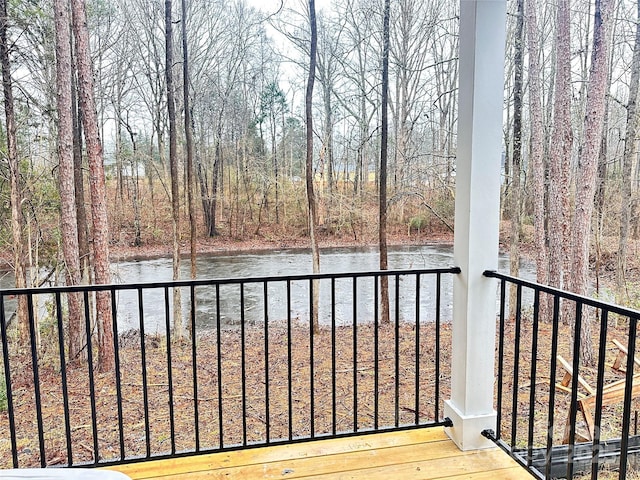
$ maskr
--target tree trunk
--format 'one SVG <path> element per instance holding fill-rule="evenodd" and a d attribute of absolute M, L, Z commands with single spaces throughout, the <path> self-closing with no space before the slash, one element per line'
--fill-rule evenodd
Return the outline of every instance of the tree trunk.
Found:
<path fill-rule="evenodd" d="M 18 289 L 27 287 L 26 276 L 26 253 L 23 229 L 25 223 L 22 208 L 23 197 L 21 184 L 17 144 L 17 129 L 14 106 L 13 91 L 9 53 L 7 0 L 0 0 L 0 60 L 2 67 L 2 81 L 3 87 L 7 142 L 7 155 L 10 185 L 11 228 L 13 239 L 13 253 L 15 285 Z M 18 307 L 17 314 L 18 322 L 19 340 L 22 345 L 27 344 L 29 332 L 29 322 L 27 297 L 23 295 L 18 297 Z"/>
<path fill-rule="evenodd" d="M 318 218 L 313 179 L 313 127 L 312 104 L 316 65 L 317 41 L 317 28 L 316 21 L 315 0 L 309 0 L 309 16 L 311 33 L 310 58 L 305 100 L 306 136 L 306 187 L 308 206 L 310 235 L 311 243 L 313 273 L 320 273 L 320 258 L 317 235 Z M 319 331 L 319 281 L 313 281 L 313 305 L 311 314 L 314 334 Z"/>
<path fill-rule="evenodd" d="M 589 254 L 591 235 L 591 227 L 597 178 L 598 160 L 601 144 L 607 86 L 609 59 L 608 32 L 613 4 L 613 0 L 596 0 L 592 57 L 587 90 L 584 143 L 579 161 L 576 182 L 576 209 L 573 224 L 573 257 L 571 290 L 584 296 L 587 292 L 589 269 Z M 596 359 L 591 334 L 591 318 L 585 315 L 581 332 L 581 360 L 584 365 L 594 366 Z"/>
<path fill-rule="evenodd" d="M 73 16 L 73 28 L 76 46 L 80 100 L 88 159 L 93 226 L 94 270 L 96 284 L 110 284 L 109 255 L 109 239 L 106 190 L 102 146 L 99 134 L 97 113 L 94 96 L 93 73 L 84 0 L 71 0 Z M 111 371 L 115 368 L 114 337 L 109 292 L 97 292 L 96 299 L 99 355 L 98 360 L 100 370 L 104 372 Z"/>
<path fill-rule="evenodd" d="M 191 114 L 190 94 L 189 83 L 189 60 L 186 23 L 187 17 L 186 0 L 181 0 L 182 20 L 183 72 L 183 86 L 184 106 L 185 112 L 184 116 L 186 151 L 187 155 L 186 170 L 186 181 L 188 212 L 190 228 L 190 268 L 191 278 L 195 279 L 197 275 L 196 258 L 197 254 L 196 249 L 196 241 L 197 237 L 195 207 L 194 198 L 194 163 L 193 128 Z"/>
<path fill-rule="evenodd" d="M 536 278 L 537 282 L 544 285 L 548 284 L 548 275 L 549 271 L 545 214 L 546 210 L 545 205 L 546 188 L 545 181 L 547 174 L 544 157 L 544 140 L 543 113 L 541 101 L 541 87 L 539 58 L 540 52 L 539 48 L 540 42 L 536 15 L 538 0 L 529 0 L 527 7 L 528 42 L 529 60 L 529 87 L 531 130 L 531 141 L 530 153 L 533 172 L 533 181 L 534 237 L 534 243 L 536 251 Z M 552 320 L 548 315 L 549 310 L 547 302 L 540 301 L 540 318 L 548 321 Z"/>
<path fill-rule="evenodd" d="M 279 184 L 279 169 L 278 154 L 276 142 L 276 122 L 275 113 L 272 109 L 271 116 L 271 127 L 272 149 L 272 158 L 274 174 L 275 197 L 274 201 L 275 205 L 275 222 L 278 226 L 280 223 L 280 213 Z"/>
<path fill-rule="evenodd" d="M 388 102 L 389 80 L 389 44 L 390 0 L 385 0 L 384 5 L 383 30 L 382 82 L 381 113 L 381 138 L 380 161 L 379 196 L 379 262 L 380 270 L 387 270 L 388 266 L 387 237 L 387 171 L 388 149 Z M 389 323 L 389 281 L 388 276 L 381 276 L 381 323 Z"/>
<path fill-rule="evenodd" d="M 185 136 L 187 159 L 185 168 L 187 169 L 186 175 L 187 205 L 189 222 L 190 254 L 190 273 L 191 279 L 197 278 L 197 266 L 196 262 L 197 256 L 196 245 L 197 235 L 195 209 L 194 194 L 194 166 L 193 159 L 194 155 L 193 136 L 193 130 L 191 114 L 190 93 L 189 84 L 190 80 L 188 47 L 186 22 L 187 18 L 186 0 L 181 0 L 182 23 L 181 21 L 182 32 L 183 62 L 183 78 L 184 114 Z M 195 333 L 193 330 L 192 322 L 188 322 L 188 329 L 190 337 L 194 339 Z M 196 312 L 195 296 L 191 296 L 191 311 Z"/>
<path fill-rule="evenodd" d="M 511 233 L 510 246 L 510 275 L 519 277 L 520 251 L 519 247 L 522 228 L 521 221 L 521 178 L 522 136 L 523 75 L 524 25 L 524 0 L 517 0 L 516 29 L 514 41 L 514 80 L 513 95 L 514 99 L 513 126 L 512 179 L 510 210 L 510 229 Z M 511 318 L 515 318 L 517 303 L 517 287 L 511 284 L 509 294 L 509 314 Z"/>
<path fill-rule="evenodd" d="M 563 283 L 567 281 L 569 267 L 570 239 L 569 211 L 570 207 L 569 194 L 570 170 L 573 141 L 573 133 L 571 123 L 571 70 L 570 31 L 570 0 L 559 0 L 557 5 L 556 22 L 556 51 L 555 94 L 553 113 L 553 129 L 551 138 L 549 176 L 552 180 L 549 189 L 549 285 L 559 288 L 563 288 Z"/>
<path fill-rule="evenodd" d="M 637 11 L 635 39 L 631 69 L 631 77 L 629 87 L 629 97 L 627 107 L 627 121 L 622 169 L 621 200 L 621 212 L 620 231 L 616 270 L 616 283 L 619 301 L 627 297 L 626 288 L 627 245 L 629 237 L 632 212 L 632 179 L 633 163 L 637 156 L 638 113 L 637 108 L 638 92 L 640 84 L 640 0 L 637 0 Z"/>
<path fill-rule="evenodd" d="M 606 200 L 609 154 L 608 148 L 610 131 L 609 126 L 610 96 L 606 95 L 605 100 L 603 126 L 598 158 L 595 199 L 595 219 L 596 225 L 594 229 L 595 243 L 595 292 L 599 297 L 601 293 L 601 288 L 600 281 L 602 273 L 602 253 L 603 237 L 605 233 L 606 210 L 607 204 Z M 610 55 L 607 77 L 607 85 L 611 85 L 614 66 L 614 55 Z M 612 35 L 610 35 L 609 42 L 611 43 Z"/>
<path fill-rule="evenodd" d="M 69 7 L 68 0 L 55 0 L 54 7 L 56 42 L 56 79 L 58 122 L 58 179 L 60 194 L 60 215 L 63 253 L 65 262 L 65 276 L 67 285 L 73 286 L 81 284 L 81 265 L 80 265 L 76 198 L 75 193 L 75 181 L 73 128 L 72 69 L 71 41 Z M 68 327 L 69 331 L 69 358 L 73 360 L 86 356 L 86 331 L 81 298 L 79 294 L 69 293 L 67 297 L 69 313 Z"/>
<path fill-rule="evenodd" d="M 208 202 L 209 209 L 208 216 L 209 221 L 208 236 L 213 237 L 218 235 L 217 224 L 216 218 L 217 218 L 218 199 L 220 188 L 221 166 L 223 160 L 222 155 L 222 148 L 221 144 L 222 140 L 222 129 L 219 125 L 215 142 L 216 142 L 214 150 L 214 160 L 211 184 L 211 191 L 210 198 Z"/>
<path fill-rule="evenodd" d="M 176 117 L 174 96 L 173 65 L 172 11 L 172 0 L 165 0 L 165 36 L 166 52 L 165 71 L 167 94 L 167 105 L 169 129 L 169 158 L 171 182 L 172 228 L 172 253 L 173 281 L 180 280 L 180 241 L 179 212 L 179 175 L 178 168 L 177 145 Z M 184 334 L 183 330 L 181 308 L 181 292 L 180 288 L 173 288 L 173 336 L 175 340 L 181 340 Z"/>
<path fill-rule="evenodd" d="M 134 131 L 128 123 L 125 126 L 129 135 L 132 146 L 132 160 L 131 164 L 132 168 L 133 186 L 132 196 L 134 213 L 134 246 L 138 247 L 142 246 L 141 229 L 140 194 L 139 189 L 139 174 L 138 149 Z"/>
<path fill-rule="evenodd" d="M 74 73 L 78 69 L 73 65 L 75 64 L 72 51 L 72 66 L 71 70 L 72 84 L 72 98 L 73 143 L 74 178 L 76 210 L 77 215 L 78 244 L 82 283 L 91 284 L 91 266 L 89 236 L 89 231 L 85 199 L 85 193 L 83 167 L 82 138 L 82 123 L 80 120 L 80 112 L 78 106 L 78 91 L 76 77 Z"/>
<path fill-rule="evenodd" d="M 333 136 L 333 124 L 332 87 L 327 74 L 325 74 L 325 82 L 323 85 L 324 107 L 325 115 L 324 135 L 325 143 L 324 148 L 326 153 L 327 171 L 327 182 L 326 187 L 328 195 L 328 200 L 329 204 L 328 209 L 331 210 L 331 204 L 333 200 L 334 167 Z"/>

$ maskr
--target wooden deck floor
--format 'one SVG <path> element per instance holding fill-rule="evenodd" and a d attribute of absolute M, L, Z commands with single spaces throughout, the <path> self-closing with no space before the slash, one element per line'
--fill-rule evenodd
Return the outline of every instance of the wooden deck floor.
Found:
<path fill-rule="evenodd" d="M 224 479 L 363 479 L 369 480 L 388 479 L 532 479 L 530 475 L 500 449 L 466 452 L 460 452 L 439 427 L 395 433 L 388 433 L 263 448 L 125 465 L 113 468 L 128 475 L 134 480 L 150 479 L 167 480 Z"/>

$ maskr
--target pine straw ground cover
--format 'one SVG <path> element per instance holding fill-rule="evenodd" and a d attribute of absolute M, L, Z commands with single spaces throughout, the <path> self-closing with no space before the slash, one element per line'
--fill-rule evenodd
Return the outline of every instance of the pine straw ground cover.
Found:
<path fill-rule="evenodd" d="M 287 324 L 273 323 L 268 330 L 268 387 L 265 375 L 265 339 L 263 327 L 254 324 L 245 328 L 245 391 L 242 382 L 242 341 L 240 328 L 223 328 L 220 338 L 220 365 L 222 376 L 218 382 L 218 341 L 215 330 L 198 336 L 196 357 L 199 448 L 203 450 L 241 444 L 245 428 L 247 444 L 264 441 L 268 432 L 270 440 L 310 436 L 311 424 L 309 329 L 297 323 L 291 330 L 291 387 L 289 391 Z M 119 338 L 124 455 L 128 458 L 147 454 L 147 438 L 151 455 L 171 452 L 173 437 L 176 451 L 194 451 L 196 439 L 192 349 L 190 343 L 168 345 L 163 336 L 145 337 L 144 374 L 139 336 L 134 333 Z M 335 334 L 335 431 L 353 431 L 355 421 L 359 430 L 372 429 L 376 416 L 374 399 L 378 400 L 378 425 L 403 424 L 416 423 L 415 371 L 416 337 L 415 324 L 381 325 L 378 334 L 379 355 L 378 390 L 374 391 L 374 326 L 363 323 L 357 327 L 355 376 L 357 383 L 357 418 L 354 418 L 354 340 L 352 327 L 337 327 Z M 515 444 L 525 448 L 529 421 L 534 421 L 535 446 L 546 446 L 547 416 L 549 400 L 551 325 L 543 322 L 539 325 L 536 380 L 531 384 L 532 323 L 524 319 L 520 349 L 514 352 L 514 321 L 507 322 L 505 339 L 501 438 L 510 443 L 514 360 L 518 354 L 520 365 L 516 402 L 518 433 Z M 69 366 L 67 374 L 73 464 L 93 461 L 97 446 L 100 461 L 117 460 L 120 456 L 117 391 L 113 374 L 94 373 L 98 437 L 94 440 L 87 364 Z M 46 465 L 68 464 L 60 369 L 57 351 L 49 346 L 41 356 L 39 367 Z M 40 466 L 32 367 L 26 357 L 14 354 L 12 358 L 12 382 L 20 467 Z M 313 425 L 315 436 L 333 431 L 332 329 L 324 327 L 314 337 L 314 407 Z M 436 418 L 435 324 L 421 323 L 419 331 L 419 377 L 418 420 L 425 423 Z M 438 413 L 442 416 L 443 400 L 449 397 L 451 325 L 441 325 L 440 390 Z M 604 408 L 602 438 L 620 437 L 622 402 Z M 554 433 L 555 443 L 560 445 L 569 408 L 569 394 L 556 392 Z M 0 413 L 0 467 L 11 467 L 8 416 Z M 611 363 L 617 352 L 610 340 L 627 341 L 628 326 L 611 324 L 607 339 L 607 363 Z M 571 361 L 571 329 L 561 325 L 558 354 Z M 592 385 L 596 385 L 596 369 L 583 367 L 580 374 Z M 169 378 L 166 366 L 170 349 L 173 402 L 169 401 Z M 535 389 L 535 415 L 531 420 L 528 414 L 532 384 Z M 607 383 L 622 376 L 607 368 Z M 396 378 L 396 331 L 398 335 L 398 374 Z M 144 406 L 144 383 L 147 387 L 148 414 Z M 635 400 L 631 411 L 640 410 L 640 404 Z M 289 423 L 289 392 L 293 406 Z M 269 404 L 264 403 L 268 388 Z M 564 372 L 558 369 L 558 381 Z"/>

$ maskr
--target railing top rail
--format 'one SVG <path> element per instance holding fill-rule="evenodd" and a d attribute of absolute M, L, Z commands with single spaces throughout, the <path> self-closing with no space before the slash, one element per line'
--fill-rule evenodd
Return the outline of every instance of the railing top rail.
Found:
<path fill-rule="evenodd" d="M 503 273 L 492 270 L 486 270 L 483 274 L 487 277 L 501 279 L 519 285 L 537 290 L 541 292 L 551 294 L 589 306 L 596 308 L 605 309 L 610 312 L 623 316 L 640 320 L 640 311 L 624 307 L 582 295 L 573 293 L 553 287 L 544 285 L 531 281 L 526 280 Z"/>
<path fill-rule="evenodd" d="M 456 274 L 462 272 L 458 266 L 432 269 L 407 269 L 352 272 L 288 275 L 253 277 L 221 278 L 138 283 L 131 283 L 115 284 L 41 287 L 0 289 L 0 296 L 5 296 L 31 294 L 45 294 L 96 291 L 127 290 L 182 287 L 192 287 L 212 285 L 246 284 L 257 283 L 331 279 L 373 277 L 404 275 Z"/>

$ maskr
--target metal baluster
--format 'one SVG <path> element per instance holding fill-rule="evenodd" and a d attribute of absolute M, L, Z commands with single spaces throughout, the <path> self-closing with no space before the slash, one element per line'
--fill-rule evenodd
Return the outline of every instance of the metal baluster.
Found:
<path fill-rule="evenodd" d="M 195 448 L 196 453 L 200 451 L 200 439 L 199 416 L 198 385 L 197 352 L 196 312 L 197 303 L 196 302 L 195 287 L 192 283 L 190 286 L 190 313 L 191 335 L 191 352 L 192 374 L 194 413 L 194 426 Z"/>
<path fill-rule="evenodd" d="M 40 460 L 41 467 L 46 467 L 46 455 L 44 437 L 42 403 L 39 374 L 39 365 L 37 349 L 37 339 L 35 327 L 35 322 L 33 300 L 33 294 L 29 293 L 27 296 L 28 320 L 29 324 L 30 344 L 31 350 L 32 370 L 34 382 L 34 394 L 35 398 L 36 414 Z"/>
<path fill-rule="evenodd" d="M 142 288 L 138 288 L 138 308 L 139 322 L 140 338 L 141 360 L 141 368 L 143 392 L 144 421 L 145 429 L 145 436 L 146 458 L 150 458 L 151 454 L 151 441 L 149 415 L 149 405 L 148 382 L 146 360 L 146 355 L 144 315 L 144 311 L 143 292 Z"/>
<path fill-rule="evenodd" d="M 549 392 L 549 406 L 547 418 L 547 442 L 545 460 L 545 479 L 551 479 L 552 454 L 553 448 L 553 433 L 555 417 L 555 389 L 556 381 L 557 359 L 559 329 L 560 311 L 560 299 L 558 295 L 553 295 L 552 333 L 552 339 L 550 369 Z"/>
<path fill-rule="evenodd" d="M 570 418 L 569 423 L 571 427 L 567 455 L 567 478 L 572 480 L 574 469 L 574 455 L 576 435 L 576 423 L 578 407 L 577 401 L 578 397 L 578 382 L 580 371 L 580 341 L 582 324 L 583 306 L 582 302 L 577 301 L 576 306 L 574 332 L 572 374 L 572 379 L 570 407 Z"/>
<path fill-rule="evenodd" d="M 528 430 L 528 446 L 527 465 L 531 466 L 533 458 L 534 428 L 536 409 L 535 411 L 536 391 L 537 353 L 538 347 L 539 314 L 540 308 L 540 298 L 539 291 L 534 291 L 534 306 L 532 331 L 531 364 L 530 375 L 531 381 L 529 403 Z"/>
<path fill-rule="evenodd" d="M 337 428 L 337 403 L 336 380 L 336 309 L 335 305 L 336 301 L 336 279 L 332 277 L 331 282 L 331 363 L 332 369 L 331 373 L 332 391 L 332 434 L 336 436 Z"/>
<path fill-rule="evenodd" d="M 65 352 L 64 337 L 63 310 L 61 296 L 61 292 L 56 292 L 54 296 L 55 301 L 56 317 L 58 335 L 59 353 L 61 380 L 63 408 L 65 431 L 65 435 L 67 458 L 67 466 L 73 466 L 73 453 L 70 421 L 69 398 L 68 392 L 67 365 Z M 0 304 L 0 307 L 4 313 L 3 305 Z M 0 321 L 4 321 L 4 318 L 0 318 Z"/>
<path fill-rule="evenodd" d="M 627 361 L 625 377 L 625 390 L 624 397 L 623 420 L 621 438 L 619 480 L 625 480 L 627 476 L 629 439 L 631 419 L 631 407 L 633 396 L 633 391 L 635 360 L 637 329 L 638 317 L 629 317 L 629 330 L 627 350 Z"/>
<path fill-rule="evenodd" d="M 112 326 L 114 334 L 114 349 L 115 371 L 116 392 L 117 404 L 118 428 L 120 455 L 120 459 L 124 460 L 126 455 L 125 452 L 124 431 L 123 416 L 121 376 L 120 363 L 119 340 L 118 333 L 117 310 L 117 306 L 115 289 L 113 286 L 110 290 L 111 302 Z"/>
<path fill-rule="evenodd" d="M 415 389 L 414 394 L 414 403 L 415 417 L 414 421 L 415 425 L 419 425 L 420 421 L 420 275 L 416 273 L 415 292 L 416 299 L 415 300 L 415 360 L 414 385 Z"/>
<path fill-rule="evenodd" d="M 399 277 L 396 273 L 395 277 L 395 284 L 394 288 L 395 294 L 395 340 L 395 397 L 394 403 L 395 409 L 395 427 L 399 427 L 400 423 L 400 331 L 399 298 Z"/>
<path fill-rule="evenodd" d="M 219 438 L 219 447 L 224 448 L 223 408 L 222 373 L 222 362 L 221 327 L 220 298 L 220 284 L 216 282 L 215 287 L 216 321 L 216 345 L 217 367 L 217 382 L 218 404 L 218 416 Z"/>
<path fill-rule="evenodd" d="M 10 362 L 6 320 L 4 294 L 0 294 L 0 332 L 2 343 L 2 348 L 4 373 L 7 401 L 7 411 L 9 423 L 12 460 L 12 464 L 13 468 L 18 468 L 17 443 L 16 435 L 15 414 L 14 409 Z M 70 450 L 68 431 L 67 429 L 67 449 Z"/>
<path fill-rule="evenodd" d="M 288 438 L 290 442 L 293 438 L 293 404 L 292 381 L 292 322 L 291 299 L 291 280 L 287 279 L 287 284 L 287 351 L 288 399 Z"/>
<path fill-rule="evenodd" d="M 167 349 L 166 353 L 168 388 L 168 395 L 170 430 L 171 452 L 172 455 L 176 453 L 175 419 L 174 416 L 174 400 L 172 364 L 172 349 L 171 345 L 172 341 L 171 335 L 170 316 L 169 288 L 165 286 L 164 291 L 165 313 L 165 334 Z M 174 318 L 174 322 L 182 320 L 179 318 Z"/>
<path fill-rule="evenodd" d="M 592 479 L 597 480 L 600 460 L 599 456 L 600 452 L 600 443 L 602 416 L 603 396 L 604 381 L 606 361 L 606 346 L 608 322 L 608 310 L 603 309 L 601 313 L 600 324 L 600 341 L 598 359 L 598 371 L 596 391 L 596 403 L 594 419 L 594 434 L 592 450 Z"/>
<path fill-rule="evenodd" d="M 91 419 L 93 442 L 94 464 L 97 464 L 99 460 L 99 450 L 97 424 L 97 410 L 96 406 L 93 357 L 92 335 L 90 315 L 88 291 L 84 291 L 84 302 L 85 324 L 87 335 L 87 357 L 88 367 L 89 389 L 91 412 Z"/>
<path fill-rule="evenodd" d="M 515 322 L 514 358 L 514 383 L 512 397 L 511 428 L 511 449 L 514 450 L 517 440 L 517 425 L 518 403 L 519 381 L 519 366 L 520 358 L 519 354 L 520 350 L 521 334 L 521 299 L 522 289 L 521 285 L 517 285 L 516 315 Z"/>
<path fill-rule="evenodd" d="M 379 326 L 380 322 L 379 307 L 379 284 L 380 276 L 375 274 L 374 278 L 374 429 L 379 430 L 379 352 Z"/>
<path fill-rule="evenodd" d="M 270 444 L 270 407 L 269 368 L 269 328 L 268 305 L 268 283 L 264 281 L 263 286 L 264 316 L 263 322 L 264 332 L 264 356 L 265 388 L 265 425 L 266 443 Z"/>
<path fill-rule="evenodd" d="M 315 379 L 314 350 L 314 327 L 313 329 L 314 321 L 314 280 L 310 280 L 309 287 L 310 296 L 309 337 L 310 387 L 310 437 L 315 439 Z"/>
<path fill-rule="evenodd" d="M 240 285 L 241 302 L 240 300 L 241 316 L 241 372 L 242 394 L 242 445 L 247 446 L 247 403 L 246 380 L 246 336 L 245 313 L 245 284 L 243 281 Z"/>
<path fill-rule="evenodd" d="M 352 322 L 353 358 L 353 411 L 354 409 L 353 418 L 354 432 L 358 432 L 358 387 L 357 370 L 358 360 L 357 356 L 358 352 L 357 337 L 357 277 L 352 278 L 353 312 Z"/>

